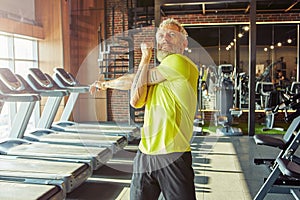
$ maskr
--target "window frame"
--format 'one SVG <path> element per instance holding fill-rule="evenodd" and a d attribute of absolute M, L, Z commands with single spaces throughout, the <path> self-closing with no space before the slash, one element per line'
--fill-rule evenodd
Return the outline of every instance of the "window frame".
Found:
<path fill-rule="evenodd" d="M 4 67 L 7 67 L 14 72 L 20 71 L 20 66 L 18 66 L 18 62 L 23 62 L 23 64 L 26 63 L 30 63 L 30 64 L 26 66 L 30 66 L 34 68 L 38 68 L 39 67 L 38 52 L 38 40 L 36 39 L 23 36 L 19 35 L 4 33 L 5 32 L 0 32 L 0 36 L 9 38 L 6 40 L 8 41 L 7 46 L 8 47 L 4 47 L 0 45 L 0 48 L 5 48 L 8 52 L 8 57 L 0 57 L 0 61 L 7 61 L 9 65 Z M 31 42 L 32 47 L 29 48 L 34 52 L 31 52 L 32 57 L 27 59 L 24 57 L 20 58 L 16 58 L 16 44 L 17 40 L 27 40 Z M 8 130 L 10 130 L 13 124 L 13 120 L 17 112 L 18 107 L 18 103 L 10 103 L 3 106 L 8 105 L 8 122 L 9 123 L 4 126 L 8 126 Z M 31 128 L 36 127 L 38 121 L 40 116 L 40 102 L 37 102 L 30 120 L 30 123 L 33 123 L 31 127 L 28 128 Z M 4 117 L 3 110 L 1 110 L 1 113 L 0 118 Z M 22 75 L 27 75 L 25 74 L 19 74 Z M 9 133 L 5 133 L 3 134 L 7 134 Z"/>

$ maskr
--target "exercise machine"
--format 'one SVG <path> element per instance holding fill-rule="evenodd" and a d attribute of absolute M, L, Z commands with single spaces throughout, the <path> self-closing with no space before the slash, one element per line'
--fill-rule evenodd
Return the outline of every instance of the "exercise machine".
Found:
<path fill-rule="evenodd" d="M 64 162 L 60 162 L 48 161 L 41 158 L 40 160 L 30 159 L 23 158 L 23 156 L 18 156 L 0 155 L 0 179 L 9 180 L 18 180 L 19 182 L 23 182 L 41 184 L 53 184 L 58 185 L 66 192 L 70 192 L 77 187 L 82 183 L 90 176 L 92 171 L 90 166 L 86 163 Z M 0 88 L 2 93 L 6 87 L 6 92 L 0 94 L 0 101 L 5 103 L 10 102 L 20 102 L 22 107 L 22 108 L 26 109 L 27 106 L 32 106 L 34 102 L 38 101 L 41 98 L 36 94 L 30 93 L 26 94 L 21 92 L 19 95 L 17 91 L 9 93 L 8 90 L 9 84 L 5 85 L 0 80 Z M 23 143 L 25 145 L 27 145 L 26 141 L 21 139 L 11 138 L 1 142 L 0 147 L 0 154 L 7 154 L 6 150 L 11 146 L 16 146 Z M 6 77 L 12 81 L 10 85 L 14 87 L 21 87 L 21 84 L 17 83 L 14 77 Z M 30 116 L 31 109 L 28 114 Z M 28 120 L 24 119 L 25 123 Z M 29 163 L 25 165 L 24 163 Z"/>
<path fill-rule="evenodd" d="M 13 140 L 6 140 L 1 142 L 0 145 L 1 149 L 0 154 L 4 154 L 14 156 L 20 156 L 30 158 L 38 158 L 46 160 L 57 160 L 75 162 L 82 162 L 87 163 L 91 166 L 93 170 L 96 170 L 109 160 L 112 156 L 111 150 L 105 147 L 88 147 L 68 145 L 52 144 L 43 143 L 37 142 L 32 142 L 23 139 L 24 134 L 31 115 L 33 111 L 35 103 L 41 99 L 39 95 L 34 94 L 25 96 L 27 102 L 23 102 L 20 109 L 17 113 L 14 120 L 14 127 L 11 129 L 16 132 L 11 132 L 10 137 Z M 0 93 L 4 96 L 8 94 L 14 95 L 17 94 L 23 94 L 27 92 L 32 93 L 32 91 L 25 88 L 19 80 L 9 69 L 5 68 L 0 68 Z"/>
<path fill-rule="evenodd" d="M 81 85 L 75 78 L 74 76 L 67 72 L 62 68 L 55 68 L 53 76 L 54 81 L 62 88 L 70 90 L 70 95 L 66 105 L 63 111 L 61 118 L 58 122 L 53 123 L 53 122 L 47 124 L 51 124 L 51 127 L 57 130 L 67 131 L 74 132 L 80 132 L 99 133 L 103 132 L 115 135 L 124 135 L 129 139 L 127 140 L 132 140 L 140 137 L 139 127 L 128 125 L 120 125 L 102 124 L 104 123 L 98 124 L 78 123 L 76 122 L 68 121 L 75 104 L 79 95 L 80 94 L 89 92 L 89 86 L 85 85 Z"/>
<path fill-rule="evenodd" d="M 260 100 L 259 107 L 260 109 L 264 109 L 265 119 L 265 124 L 264 122 L 265 127 L 263 127 L 262 131 L 274 130 L 283 131 L 284 129 L 280 127 L 274 127 L 274 123 L 275 117 L 279 110 L 283 110 L 284 109 L 279 109 L 280 101 L 284 98 L 283 96 L 284 92 L 281 88 L 277 87 L 275 87 L 273 83 L 269 82 L 257 82 L 255 91 Z"/>
<path fill-rule="evenodd" d="M 292 82 L 289 92 L 293 95 L 300 93 L 300 82 Z"/>
<path fill-rule="evenodd" d="M 84 163 L 68 162 L 63 162 L 51 160 L 44 159 L 42 158 L 38 159 L 26 158 L 22 156 L 18 156 L 0 155 L 0 180 L 12 180 L 25 183 L 29 183 L 45 185 L 55 185 L 60 187 L 63 191 L 63 193 L 69 193 L 86 181 L 92 174 L 92 170 L 90 166 Z"/>
<path fill-rule="evenodd" d="M 278 110 L 282 110 L 284 109 L 279 109 L 280 102 L 284 97 L 284 93 L 283 89 L 279 88 L 275 88 L 272 83 L 263 83 L 262 86 L 262 90 L 261 95 L 265 96 L 266 100 L 265 105 L 265 126 L 263 129 L 263 131 L 272 130 L 276 130 L 283 131 L 284 129 L 280 127 L 274 127 L 274 124 L 275 116 L 278 112 Z"/>
<path fill-rule="evenodd" d="M 53 185 L 45 185 L 29 183 L 22 183 L 14 181 L 6 181 L 0 180 L 0 189 L 1 187 L 0 199 L 7 200 L 25 199 L 29 200 L 29 199 L 50 200 L 61 200 L 65 199 L 65 196 L 62 190 L 62 189 L 57 186 Z"/>
<path fill-rule="evenodd" d="M 254 198 L 254 200 L 261 200 L 269 193 L 291 193 L 296 199 L 300 199 L 300 194 L 299 192 L 300 188 L 299 171 L 299 167 L 300 159 L 295 154 L 299 146 L 300 135 L 299 126 L 296 131 L 287 135 L 291 135 L 290 142 L 287 146 L 287 148 L 282 150 L 279 154 L 275 161 L 274 166 L 270 174 L 263 184 Z M 269 136 L 269 138 L 265 138 L 264 142 L 266 144 L 278 146 L 274 144 L 277 142 L 276 139 Z M 295 118 L 299 123 L 300 117 Z"/>
<path fill-rule="evenodd" d="M 248 75 L 244 72 L 240 73 L 239 72 L 238 78 L 238 82 L 239 100 L 239 108 L 248 108 L 249 100 L 249 79 Z"/>
<path fill-rule="evenodd" d="M 299 127 L 300 120 L 300 116 L 298 116 L 292 121 L 289 127 L 283 137 L 284 138 L 271 137 L 273 136 L 265 135 L 256 135 L 254 136 L 254 140 L 257 145 L 261 145 L 273 147 L 278 148 L 281 150 L 285 151 L 292 140 L 294 136 L 293 134 L 298 131 Z M 267 165 L 272 169 L 275 158 L 262 158 L 260 159 L 256 158 L 255 160 L 254 158 L 254 163 L 258 165 L 262 164 L 266 164 Z"/>
<path fill-rule="evenodd" d="M 219 77 L 216 95 L 216 107 L 218 111 L 216 115 L 216 124 L 222 126 L 221 128 L 217 128 L 217 134 L 223 135 L 238 136 L 243 135 L 241 129 L 236 127 L 232 127 L 233 116 L 235 116 L 239 117 L 242 113 L 241 109 L 233 108 L 234 89 L 233 80 L 232 82 L 231 77 L 233 70 L 233 66 L 229 64 L 225 65 L 220 65 L 218 69 L 218 73 Z"/>
<path fill-rule="evenodd" d="M 86 180 L 91 174 L 91 168 L 89 165 L 82 163 L 60 162 L 56 162 L 43 160 L 25 159 L 18 156 L 6 156 L 0 155 L 0 179 L 3 180 L 14 180 L 14 181 L 30 183 L 46 185 L 55 185 L 60 186 L 64 193 L 70 192 Z M 15 94 L 0 94 L 0 100 L 4 102 L 19 102 L 26 103 L 30 101 L 38 100 L 37 96 L 32 95 L 34 94 L 23 94 L 19 95 Z M 23 141 L 15 139 L 10 139 L 6 141 L 1 143 L 0 148 L 0 153 L 3 154 L 3 150 L 8 145 L 12 143 L 17 144 Z M 36 186 L 38 192 L 39 191 L 39 186 Z M 0 87 L 3 87 L 4 85 L 0 83 Z M 31 163 L 25 166 L 24 163 Z M 44 187 L 40 187 L 45 189 L 50 187 Z M 27 185 L 21 185 L 25 188 Z M 32 196 L 35 192 L 31 192 Z M 18 187 L 18 184 L 15 185 Z"/>
<path fill-rule="evenodd" d="M 263 145 L 275 148 L 279 148 L 281 150 L 276 158 L 270 158 L 254 159 L 254 163 L 258 165 L 263 164 L 267 165 L 268 169 L 270 169 L 270 174 L 259 191 L 256 195 L 255 199 L 263 199 L 268 192 L 277 193 L 291 193 L 297 199 L 299 199 L 299 182 L 299 178 L 298 174 L 300 159 L 295 153 L 298 149 L 300 136 L 300 111 L 299 113 L 300 104 L 297 100 L 300 96 L 299 94 L 292 96 L 287 96 L 285 100 L 279 105 L 279 109 L 282 109 L 288 107 L 291 109 L 297 109 L 294 113 L 284 116 L 286 121 L 292 121 L 283 138 L 273 137 L 269 135 L 255 135 L 254 138 L 255 143 L 259 145 Z"/>
<path fill-rule="evenodd" d="M 202 105 L 203 91 L 202 93 L 203 88 L 203 84 L 205 84 L 202 80 L 207 78 L 203 77 L 208 75 L 205 73 L 205 69 L 203 65 L 199 70 L 200 72 L 198 80 L 198 96 L 197 94 L 198 100 L 196 116 L 194 122 L 194 133 L 201 134 L 203 134 L 202 126 L 204 125 L 204 112 L 202 111 L 203 107 Z"/>
<path fill-rule="evenodd" d="M 34 141 L 44 142 L 56 144 L 69 144 L 82 146 L 95 147 L 107 147 L 111 149 L 114 154 L 119 150 L 124 148 L 127 144 L 127 140 L 125 136 L 116 136 L 101 134 L 92 134 L 76 132 L 68 132 L 56 131 L 49 129 L 42 129 L 41 126 L 38 130 L 27 132 L 24 137 L 29 140 Z M 47 74 L 42 73 L 40 69 L 34 68 L 29 69 L 30 72 L 27 77 L 29 86 L 26 82 L 21 76 L 19 78 L 26 87 L 32 87 L 35 91 L 40 93 L 43 96 L 48 97 L 46 104 L 45 102 L 44 110 L 39 121 L 39 124 L 43 124 L 40 122 L 45 119 L 54 117 L 58 110 L 59 105 L 63 97 L 69 94 L 68 90 L 62 89 L 57 85 L 56 85 L 53 79 Z"/>
<path fill-rule="evenodd" d="M 278 148 L 282 150 L 285 150 L 291 142 L 293 138 L 293 133 L 297 132 L 300 128 L 299 124 L 300 122 L 300 102 L 297 100 L 300 98 L 300 94 L 295 95 L 293 96 L 289 96 L 285 93 L 285 99 L 281 103 L 276 106 L 276 110 L 284 110 L 285 113 L 284 120 L 290 124 L 286 132 L 282 138 L 275 138 L 268 135 L 256 135 L 255 134 L 254 139 L 257 145 L 264 145 Z M 262 159 L 254 159 L 254 163 L 257 164 L 267 164 L 272 167 L 273 163 L 275 159 L 274 158 L 270 159 L 266 159 L 264 158 Z M 295 110 L 291 114 L 287 114 L 287 109 Z"/>

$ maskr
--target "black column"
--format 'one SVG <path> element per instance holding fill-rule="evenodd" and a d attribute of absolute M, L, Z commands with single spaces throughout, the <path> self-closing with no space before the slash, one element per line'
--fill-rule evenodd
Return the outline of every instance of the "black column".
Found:
<path fill-rule="evenodd" d="M 250 3 L 250 24 L 249 45 L 249 94 L 249 103 L 248 124 L 248 136 L 253 136 L 255 133 L 255 90 L 252 88 L 255 88 L 255 78 L 256 58 L 256 0 L 251 0 Z"/>
<path fill-rule="evenodd" d="M 235 102 L 234 102 L 236 107 L 242 109 L 238 106 L 240 105 L 240 101 L 239 90 L 237 86 L 239 83 L 239 75 L 238 77 L 240 70 L 240 42 L 238 38 L 238 35 L 240 26 L 235 26 L 234 29 L 235 49 L 235 58 L 234 62 L 235 68 Z"/>
<path fill-rule="evenodd" d="M 160 8 L 161 10 L 161 5 L 163 2 L 163 0 L 155 0 L 154 9 L 155 14 L 154 12 L 155 22 L 155 27 L 158 27 L 160 23 L 161 19 Z"/>
<path fill-rule="evenodd" d="M 300 60 L 299 62 L 300 56 L 300 26 L 298 23 L 297 26 L 297 59 L 296 57 L 297 61 L 297 74 L 296 81 L 299 82 L 300 80 Z"/>

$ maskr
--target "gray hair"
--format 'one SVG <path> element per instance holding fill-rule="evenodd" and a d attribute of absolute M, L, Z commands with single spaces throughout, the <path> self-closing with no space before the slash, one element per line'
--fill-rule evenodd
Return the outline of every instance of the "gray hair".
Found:
<path fill-rule="evenodd" d="M 166 19 L 160 23 L 159 28 L 161 28 L 167 25 L 171 25 L 170 24 L 177 26 L 179 28 L 179 32 L 181 33 L 187 38 L 188 35 L 186 31 L 182 25 L 176 20 L 172 18 L 167 18 L 169 19 Z"/>

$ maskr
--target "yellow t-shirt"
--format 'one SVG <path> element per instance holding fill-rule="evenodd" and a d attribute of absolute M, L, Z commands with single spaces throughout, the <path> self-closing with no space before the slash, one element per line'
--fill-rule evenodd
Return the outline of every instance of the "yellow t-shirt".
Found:
<path fill-rule="evenodd" d="M 138 148 L 144 153 L 153 155 L 177 152 L 183 152 L 190 151 L 190 142 L 193 132 L 193 122 L 196 109 L 197 99 L 197 85 L 199 74 L 197 67 L 190 59 L 185 56 L 178 54 L 172 54 L 165 58 L 157 68 L 166 80 L 148 88 L 148 94 L 145 109 L 144 124 L 141 133 L 141 141 Z"/>

